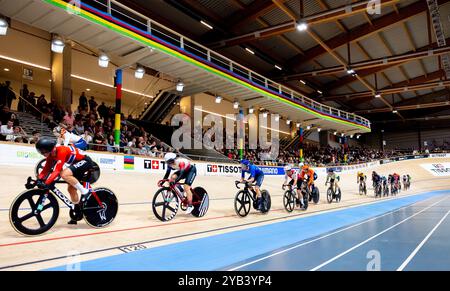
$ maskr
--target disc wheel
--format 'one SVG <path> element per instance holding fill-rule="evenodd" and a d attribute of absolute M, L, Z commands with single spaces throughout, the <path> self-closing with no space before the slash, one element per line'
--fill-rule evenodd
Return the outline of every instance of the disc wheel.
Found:
<path fill-rule="evenodd" d="M 171 189 L 167 187 L 163 187 L 158 190 L 155 194 L 153 198 L 152 207 L 154 215 L 161 221 L 169 221 L 173 219 L 176 215 L 178 211 L 180 205 L 178 196 L 174 193 L 173 193 Z"/>
<path fill-rule="evenodd" d="M 314 187 L 312 196 L 313 201 L 316 205 L 318 203 L 320 199 L 320 195 L 319 191 L 317 187 Z"/>
<path fill-rule="evenodd" d="M 112 223 L 116 216 L 118 211 L 118 201 L 114 193 L 110 189 L 106 188 L 97 188 L 92 190 L 97 196 L 101 203 L 101 206 L 93 193 L 89 193 L 85 200 L 82 208 L 84 219 L 88 225 L 97 228 L 102 228 L 107 226 Z"/>
<path fill-rule="evenodd" d="M 266 190 L 262 190 L 261 193 L 262 199 L 261 212 L 263 213 L 267 213 L 270 211 L 271 205 L 271 198 L 269 192 Z"/>
<path fill-rule="evenodd" d="M 243 190 L 241 190 L 236 194 L 234 202 L 235 211 L 238 216 L 243 217 L 247 216 L 250 211 L 251 207 L 251 199 L 250 195 L 247 191 Z"/>
<path fill-rule="evenodd" d="M 51 194 L 39 189 L 32 189 L 24 192 L 17 196 L 13 202 L 10 209 L 10 222 L 13 228 L 18 232 L 25 235 L 30 235 L 30 236 L 43 234 L 51 228 L 56 223 L 59 213 L 59 205 L 57 199 Z"/>
<path fill-rule="evenodd" d="M 290 190 L 285 191 L 285 192 L 283 196 L 283 204 L 286 211 L 291 212 L 294 210 L 295 206 L 295 194 Z"/>
<path fill-rule="evenodd" d="M 194 208 L 191 213 L 193 216 L 198 217 L 202 217 L 207 213 L 209 206 L 209 196 L 205 189 L 201 187 L 197 187 L 193 189 L 194 194 L 193 197 L 193 204 Z"/>

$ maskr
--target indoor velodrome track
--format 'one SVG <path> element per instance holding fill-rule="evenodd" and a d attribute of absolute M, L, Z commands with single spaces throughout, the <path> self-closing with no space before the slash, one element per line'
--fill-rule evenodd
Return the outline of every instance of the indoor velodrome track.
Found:
<path fill-rule="evenodd" d="M 412 177 L 412 188 L 394 197 L 374 199 L 372 187 L 368 184 L 368 196 L 358 195 L 355 173 L 341 174 L 342 202 L 328 204 L 325 197 L 324 177 L 319 177 L 317 184 L 322 192 L 320 204 L 310 206 L 306 212 L 298 210 L 288 213 L 283 209 L 281 184 L 284 178 L 267 176 L 263 187 L 270 191 L 272 198 L 272 210 L 266 216 L 253 211 L 245 218 L 238 218 L 234 212 L 233 201 L 236 190 L 233 177 L 197 177 L 195 184 L 204 186 L 210 194 L 210 208 L 206 216 L 198 219 L 181 213 L 171 222 L 163 223 L 155 218 L 151 209 L 151 200 L 156 189 L 156 183 L 161 177 L 149 174 L 104 172 L 96 185 L 112 188 L 118 197 L 120 204 L 118 216 L 110 227 L 102 229 L 94 229 L 81 222 L 76 226 L 70 226 L 65 223 L 69 218 L 67 208 L 62 208 L 58 222 L 49 232 L 37 237 L 26 237 L 16 233 L 9 223 L 9 207 L 15 196 L 21 192 L 26 178 L 33 173 L 33 167 L 0 167 L 0 270 L 69 270 L 73 268 L 84 270 L 312 270 L 450 270 L 450 217 L 450 182 L 448 177 L 436 177 L 423 168 L 420 164 L 449 163 L 449 158 L 430 158 L 390 163 L 372 168 L 382 175 L 395 171 L 401 174 L 409 173 Z M 372 169 L 364 171 L 369 177 Z"/>

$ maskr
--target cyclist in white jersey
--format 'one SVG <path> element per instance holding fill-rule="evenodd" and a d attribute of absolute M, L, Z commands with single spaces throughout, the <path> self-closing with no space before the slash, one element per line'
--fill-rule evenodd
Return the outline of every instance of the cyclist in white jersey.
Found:
<path fill-rule="evenodd" d="M 164 179 L 168 179 L 170 174 L 172 170 L 176 170 L 171 176 L 169 180 L 170 182 L 177 183 L 179 180 L 184 179 L 184 190 L 186 194 L 188 202 L 188 206 L 186 212 L 187 214 L 191 213 L 194 208 L 192 204 L 192 196 L 191 187 L 195 178 L 197 173 L 195 165 L 192 165 L 189 160 L 184 158 L 180 158 L 174 153 L 166 153 L 164 157 L 167 167 Z"/>
<path fill-rule="evenodd" d="M 88 146 L 87 142 L 80 136 L 77 135 L 69 131 L 63 127 L 62 126 L 58 126 L 54 129 L 54 133 L 58 138 L 58 139 L 63 141 L 64 146 L 68 146 L 70 144 L 79 149 L 84 151 L 87 150 Z"/>
<path fill-rule="evenodd" d="M 304 209 L 305 204 L 304 206 L 303 196 L 301 192 L 301 189 L 302 179 L 299 179 L 299 173 L 294 169 L 293 169 L 291 165 L 287 165 L 284 167 L 285 173 L 285 180 L 283 186 L 290 185 L 297 189 L 296 190 L 297 194 L 296 203 L 298 205 L 300 204 L 302 209 Z"/>

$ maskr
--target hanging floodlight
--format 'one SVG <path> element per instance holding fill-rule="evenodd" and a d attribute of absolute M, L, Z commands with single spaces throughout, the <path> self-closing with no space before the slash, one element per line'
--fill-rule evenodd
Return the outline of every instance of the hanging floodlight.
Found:
<path fill-rule="evenodd" d="M 135 78 L 140 79 L 142 79 L 145 73 L 145 69 L 141 66 L 138 66 L 135 71 Z"/>
<path fill-rule="evenodd" d="M 99 56 L 98 60 L 98 64 L 100 67 L 107 68 L 110 60 L 108 56 L 106 54 L 103 53 Z"/>
<path fill-rule="evenodd" d="M 59 37 L 54 37 L 51 43 L 51 50 L 56 53 L 62 53 L 64 49 L 65 45 L 63 40 Z"/>
<path fill-rule="evenodd" d="M 179 92 L 182 92 L 184 88 L 184 83 L 180 81 L 179 81 L 176 86 L 176 90 Z"/>

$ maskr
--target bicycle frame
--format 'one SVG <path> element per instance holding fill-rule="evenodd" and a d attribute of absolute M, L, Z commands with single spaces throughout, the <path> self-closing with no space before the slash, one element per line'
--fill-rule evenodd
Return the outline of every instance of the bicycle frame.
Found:
<path fill-rule="evenodd" d="M 238 189 L 241 189 L 236 185 L 240 184 L 244 184 L 244 188 L 243 190 L 250 194 L 254 194 L 253 195 L 249 195 L 251 199 L 253 202 L 256 201 L 256 192 L 253 187 L 257 184 L 249 184 L 240 182 L 236 182 L 235 184 Z"/>
<path fill-rule="evenodd" d="M 177 186 L 179 185 L 183 185 L 186 183 L 170 183 L 169 186 L 170 190 L 177 195 L 181 202 L 182 203 L 186 203 L 187 201 L 187 197 L 184 196 L 178 188 Z M 192 203 L 194 205 L 200 204 L 201 202 L 198 196 L 195 192 L 193 188 L 191 186 L 191 190 L 192 194 L 200 201 L 195 202 L 193 200 Z M 162 185 L 163 182 L 168 182 L 169 180 L 165 179 L 167 180 L 161 180 L 157 183 Z"/>

